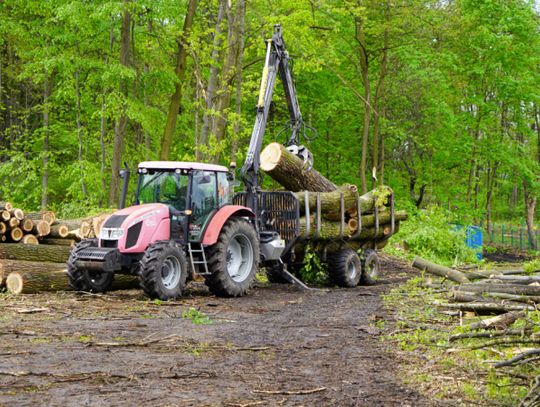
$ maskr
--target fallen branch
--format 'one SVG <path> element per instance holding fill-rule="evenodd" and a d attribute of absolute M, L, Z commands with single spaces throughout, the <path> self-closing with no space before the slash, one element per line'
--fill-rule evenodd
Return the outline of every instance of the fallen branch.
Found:
<path fill-rule="evenodd" d="M 499 340 L 488 341 L 482 344 L 466 347 L 464 348 L 470 350 L 475 350 L 482 349 L 487 347 L 503 345 L 526 344 L 540 344 L 540 339 L 525 338 L 521 339 L 504 338 Z"/>
<path fill-rule="evenodd" d="M 452 309 L 457 309 L 463 311 L 471 311 L 500 312 L 517 311 L 526 310 L 533 311 L 536 309 L 534 306 L 522 304 L 513 304 L 491 303 L 457 303 L 451 304 L 439 303 L 435 303 L 436 306 Z"/>
<path fill-rule="evenodd" d="M 520 404 L 520 407 L 529 407 L 538 406 L 540 403 L 540 375 L 535 377 L 535 378 L 532 386 L 528 393 L 525 397 Z"/>
<path fill-rule="evenodd" d="M 251 392 L 255 393 L 260 394 L 283 395 L 306 395 L 324 391 L 326 390 L 326 387 L 319 387 L 319 388 L 304 390 L 296 390 L 292 391 L 280 390 L 272 391 L 274 390 L 254 390 Z"/>
<path fill-rule="evenodd" d="M 464 327 L 470 330 L 485 329 L 490 329 L 494 328 L 505 329 L 518 319 L 524 316 L 526 314 L 522 311 L 520 312 L 508 312 L 504 314 L 482 320 L 478 322 L 470 324 Z"/>
<path fill-rule="evenodd" d="M 535 348 L 537 349 L 532 349 L 524 352 L 508 360 L 496 363 L 493 367 L 498 368 L 508 366 L 515 364 L 520 361 L 532 355 L 536 355 L 540 354 L 540 348 Z"/>
<path fill-rule="evenodd" d="M 532 332 L 530 328 L 526 329 L 520 329 L 500 331 L 495 332 L 491 331 L 485 332 L 470 332 L 459 334 L 454 334 L 449 337 L 449 341 L 453 341 L 462 339 L 479 338 L 490 338 L 504 336 L 512 336 L 523 335 Z"/>

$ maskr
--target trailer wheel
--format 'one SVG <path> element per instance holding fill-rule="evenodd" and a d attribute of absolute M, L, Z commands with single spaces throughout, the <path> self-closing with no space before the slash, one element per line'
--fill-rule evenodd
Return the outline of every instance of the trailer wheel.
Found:
<path fill-rule="evenodd" d="M 154 243 L 148 247 L 140 263 L 140 269 L 139 274 L 140 284 L 146 295 L 151 298 L 157 298 L 161 300 L 177 299 L 181 296 L 186 283 L 188 265 L 184 253 L 176 243 L 169 241 L 163 241 Z"/>
<path fill-rule="evenodd" d="M 363 285 L 375 285 L 380 275 L 380 263 L 379 258 L 375 250 L 368 249 L 364 251 L 364 255 L 362 261 L 362 272 L 360 282 Z"/>
<path fill-rule="evenodd" d="M 358 254 L 352 249 L 346 248 L 328 256 L 328 271 L 331 282 L 341 287 L 354 287 L 358 285 L 361 277 L 361 263 Z"/>
<path fill-rule="evenodd" d="M 90 247 L 97 247 L 97 239 L 85 239 L 78 243 L 71 252 L 67 264 L 69 283 L 74 290 L 80 292 L 85 292 L 102 293 L 107 291 L 110 287 L 114 279 L 114 273 L 108 272 L 88 270 L 76 267 L 78 256 L 81 251 Z"/>
<path fill-rule="evenodd" d="M 238 218 L 232 218 L 227 221 L 221 231 L 217 242 L 209 248 L 208 259 L 208 266 L 211 274 L 205 277 L 205 282 L 211 292 L 219 296 L 232 297 L 244 296 L 254 282 L 259 262 L 259 249 L 258 238 L 255 229 L 248 221 Z"/>

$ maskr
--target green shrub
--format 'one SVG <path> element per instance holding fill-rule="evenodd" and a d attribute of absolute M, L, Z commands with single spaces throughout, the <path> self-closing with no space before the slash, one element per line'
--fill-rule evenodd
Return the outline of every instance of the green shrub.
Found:
<path fill-rule="evenodd" d="M 419 256 L 439 264 L 448 266 L 466 263 L 473 263 L 478 262 L 475 252 L 466 245 L 466 233 L 464 229 L 459 230 L 451 224 L 454 220 L 449 212 L 437 206 L 433 206 L 427 209 L 412 213 L 408 220 L 400 225 L 400 231 L 392 239 L 388 249 L 389 253 L 400 255 L 409 258 Z M 400 251 L 396 249 L 396 245 L 404 248 Z"/>

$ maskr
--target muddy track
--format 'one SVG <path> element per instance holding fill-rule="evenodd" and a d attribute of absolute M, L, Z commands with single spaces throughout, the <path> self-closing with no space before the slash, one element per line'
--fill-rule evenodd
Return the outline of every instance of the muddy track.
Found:
<path fill-rule="evenodd" d="M 145 299 L 139 290 L 125 291 L 103 296 L 80 296 L 70 293 L 0 298 L 0 405 L 11 406 L 249 406 L 354 406 L 431 405 L 428 401 L 401 383 L 397 373 L 398 362 L 393 356 L 388 343 L 381 341 L 376 321 L 388 318 L 379 296 L 403 278 L 399 263 L 385 261 L 385 280 L 376 286 L 300 292 L 289 286 L 260 284 L 248 297 L 225 299 L 210 296 L 201 283 L 194 284 L 186 298 L 179 302 L 157 304 Z M 197 319 L 182 318 L 182 314 L 192 307 L 210 317 L 212 324 L 196 324 Z"/>

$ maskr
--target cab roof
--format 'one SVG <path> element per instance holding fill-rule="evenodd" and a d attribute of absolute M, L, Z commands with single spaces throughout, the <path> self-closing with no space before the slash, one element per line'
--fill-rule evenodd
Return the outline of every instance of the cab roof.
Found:
<path fill-rule="evenodd" d="M 139 163 L 138 168 L 141 169 L 145 168 L 146 169 L 171 170 L 181 169 L 188 170 L 192 170 L 213 171 L 226 172 L 229 170 L 224 166 L 218 165 L 193 162 L 164 161 L 148 161 Z"/>

